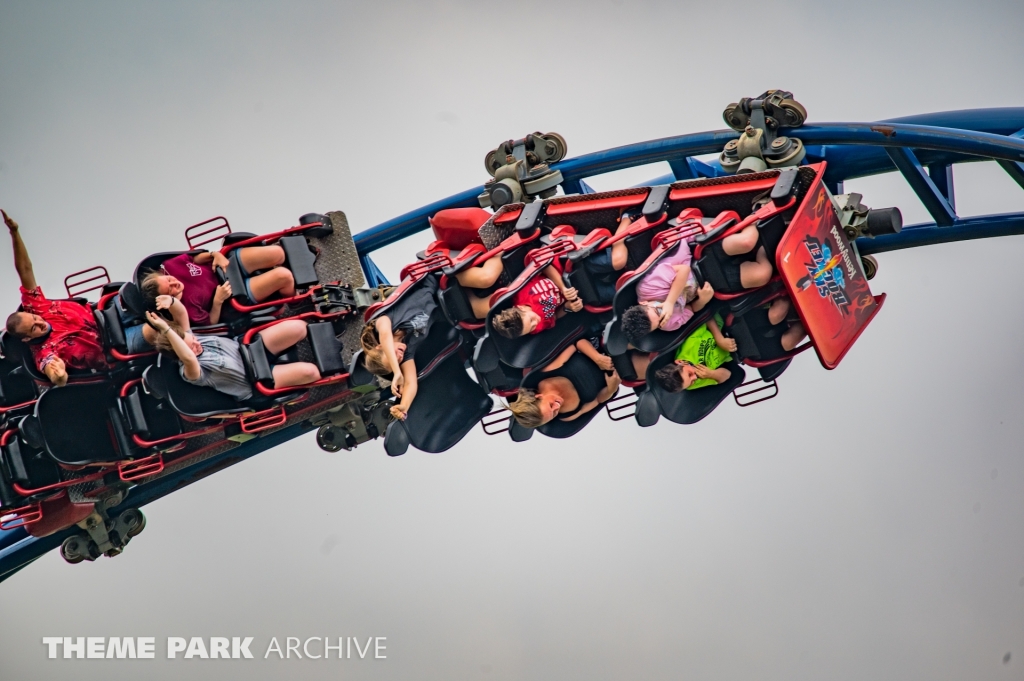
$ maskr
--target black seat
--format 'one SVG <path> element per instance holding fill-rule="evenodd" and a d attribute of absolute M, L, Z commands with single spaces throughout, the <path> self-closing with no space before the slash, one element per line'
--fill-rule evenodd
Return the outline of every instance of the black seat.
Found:
<path fill-rule="evenodd" d="M 181 420 L 167 401 L 145 392 L 140 385 L 137 384 L 128 389 L 125 395 L 119 398 L 119 409 L 125 420 L 129 431 L 148 441 L 155 441 L 180 435 L 183 431 Z"/>
<path fill-rule="evenodd" d="M 641 398 L 641 402 L 648 402 L 653 398 L 657 403 L 661 414 L 674 423 L 691 424 L 698 422 L 708 415 L 744 381 L 745 373 L 743 368 L 735 359 L 723 365 L 730 370 L 730 378 L 725 383 L 707 386 L 693 390 L 683 390 L 677 393 L 666 392 L 657 382 L 655 375 L 658 370 L 674 361 L 676 349 L 674 348 L 659 355 L 648 365 L 647 380 L 648 391 Z M 651 421 L 641 421 L 645 409 L 638 405 L 637 420 L 642 425 L 654 425 Z"/>
<path fill-rule="evenodd" d="M 0 350 L 0 406 L 8 407 L 29 402 L 35 399 L 37 395 L 34 382 L 24 367 L 20 357 L 9 357 Z"/>
<path fill-rule="evenodd" d="M 460 353 L 461 337 L 458 331 L 440 321 L 435 321 L 427 338 L 417 352 L 418 391 L 405 420 L 392 422 L 386 430 L 384 446 L 389 456 L 397 456 L 405 453 L 410 445 L 424 452 L 435 453 L 443 452 L 457 444 L 492 408 L 492 402 L 486 390 L 470 378 Z"/>
<path fill-rule="evenodd" d="M 133 449 L 120 417 L 117 402 L 117 391 L 114 385 L 108 382 L 73 384 L 45 391 L 37 401 L 34 416 L 43 438 L 45 449 L 52 459 L 63 465 L 77 466 L 131 459 Z"/>
<path fill-rule="evenodd" d="M 307 325 L 307 338 L 312 351 L 314 361 L 323 377 L 329 375 L 345 372 L 346 368 L 342 357 L 343 345 L 337 338 L 337 334 L 333 324 L 328 321 L 311 323 Z"/>
<path fill-rule="evenodd" d="M 766 306 L 781 284 L 774 283 L 756 293 L 734 302 L 730 307 L 731 313 L 727 318 L 725 332 L 737 342 L 737 354 L 741 359 L 765 362 L 782 358 L 789 354 L 781 346 L 781 337 L 789 327 L 785 322 L 775 325 L 771 324 Z M 777 371 L 774 375 L 782 374 L 784 368 Z"/>
<path fill-rule="evenodd" d="M 180 414 L 194 418 L 208 418 L 215 415 L 241 413 L 253 409 L 230 396 L 208 387 L 195 385 L 184 380 L 180 373 L 180 364 L 176 358 L 161 354 L 158 358 L 156 365 L 146 370 L 143 378 L 150 390 L 158 395 L 165 395 L 172 408 Z"/>
<path fill-rule="evenodd" d="M 61 476 L 59 468 L 54 461 L 47 456 L 43 448 L 30 446 L 18 432 L 11 431 L 10 435 L 5 433 L 0 448 L 0 507 L 11 508 L 22 504 L 27 500 L 15 490 L 12 485 L 16 484 L 25 489 L 37 489 L 60 482 Z"/>

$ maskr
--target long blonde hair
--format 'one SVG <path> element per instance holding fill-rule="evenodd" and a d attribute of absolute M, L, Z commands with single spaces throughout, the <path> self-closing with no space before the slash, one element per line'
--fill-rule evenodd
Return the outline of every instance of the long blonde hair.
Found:
<path fill-rule="evenodd" d="M 166 334 L 159 332 L 153 342 L 154 348 L 158 351 L 167 354 L 172 355 L 176 354 L 171 343 Z M 176 322 L 168 322 L 169 329 L 183 339 L 185 338 L 185 333 L 182 327 Z"/>
<path fill-rule="evenodd" d="M 372 373 L 379 376 L 388 376 L 393 373 L 383 349 L 380 344 L 379 338 L 374 321 L 365 325 L 360 337 L 360 341 L 363 351 L 365 367 Z M 403 330 L 398 330 L 394 332 L 394 341 L 399 342 L 405 337 Z"/>
<path fill-rule="evenodd" d="M 520 387 L 516 400 L 509 402 L 508 408 L 512 413 L 517 422 L 524 427 L 529 428 L 536 428 L 544 424 L 540 408 L 540 403 L 536 396 L 536 391 Z"/>

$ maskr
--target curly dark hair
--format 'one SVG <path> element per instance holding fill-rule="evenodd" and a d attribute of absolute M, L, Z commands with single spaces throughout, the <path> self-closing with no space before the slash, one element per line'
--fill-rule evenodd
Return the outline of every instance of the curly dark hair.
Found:
<path fill-rule="evenodd" d="M 623 314 L 621 322 L 623 332 L 630 343 L 636 346 L 637 342 L 652 332 L 651 323 L 644 305 L 634 305 L 626 310 Z"/>
<path fill-rule="evenodd" d="M 673 362 L 659 369 L 655 374 L 655 380 L 664 390 L 670 393 L 675 393 L 680 392 L 684 389 L 683 384 L 683 380 L 679 370 L 679 366 Z"/>

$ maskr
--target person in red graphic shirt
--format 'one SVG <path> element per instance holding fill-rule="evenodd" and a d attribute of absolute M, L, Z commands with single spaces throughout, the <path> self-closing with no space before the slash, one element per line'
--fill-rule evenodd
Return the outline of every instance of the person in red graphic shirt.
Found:
<path fill-rule="evenodd" d="M 88 369 L 105 370 L 109 368 L 103 348 L 99 330 L 89 307 L 73 301 L 47 299 L 36 282 L 31 261 L 20 235 L 18 224 L 0 209 L 11 236 L 16 270 L 21 282 L 22 310 L 9 315 L 6 324 L 7 332 L 27 343 L 39 368 L 56 387 L 64 386 L 68 379 L 68 369 Z"/>
<path fill-rule="evenodd" d="M 513 306 L 495 315 L 491 323 L 495 331 L 506 338 L 516 338 L 524 335 L 538 333 L 554 327 L 557 319 L 568 311 L 577 312 L 583 308 L 583 304 L 574 288 L 566 287 L 558 268 L 552 263 L 517 292 L 513 301 Z"/>

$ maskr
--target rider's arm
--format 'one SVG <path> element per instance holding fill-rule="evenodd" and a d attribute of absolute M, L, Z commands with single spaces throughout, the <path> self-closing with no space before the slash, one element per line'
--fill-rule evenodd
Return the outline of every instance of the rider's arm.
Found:
<path fill-rule="evenodd" d="M 381 315 L 375 322 L 377 332 L 381 347 L 395 376 L 403 375 L 402 369 L 398 361 L 395 345 L 391 319 L 385 315 Z"/>
<path fill-rule="evenodd" d="M 416 365 L 414 360 L 410 359 L 405 361 L 401 365 L 401 371 L 404 378 L 404 385 L 399 406 L 403 412 L 407 414 L 416 396 L 418 388 L 418 382 Z"/>
<path fill-rule="evenodd" d="M 606 377 L 606 386 L 597 396 L 593 401 L 587 403 L 577 412 L 571 416 L 561 419 L 565 421 L 572 421 L 584 414 L 589 412 L 606 402 L 615 395 L 621 382 L 616 372 L 615 374 Z"/>
<path fill-rule="evenodd" d="M 569 346 L 549 364 L 543 368 L 543 371 L 551 371 L 560 367 L 568 361 L 568 360 L 577 349 L 573 346 Z"/>
<path fill-rule="evenodd" d="M 18 224 L 3 211 L 3 218 L 9 230 L 11 236 L 14 255 L 15 267 L 20 279 L 22 287 L 29 291 L 36 289 L 38 285 L 34 275 L 33 267 L 26 248 L 20 235 Z"/>

